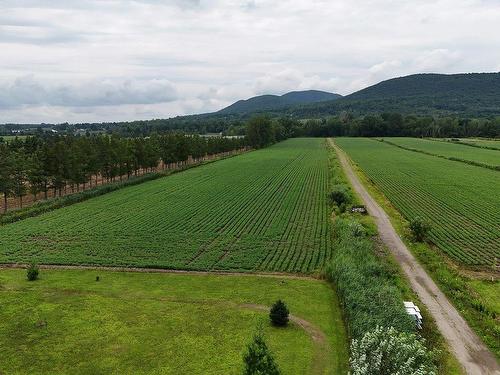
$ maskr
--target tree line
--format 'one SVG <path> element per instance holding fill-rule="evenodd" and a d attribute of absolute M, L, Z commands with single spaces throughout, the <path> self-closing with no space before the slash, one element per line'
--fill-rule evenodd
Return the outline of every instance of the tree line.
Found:
<path fill-rule="evenodd" d="M 341 116 L 305 121 L 298 128 L 299 133 L 310 136 L 356 136 L 369 137 L 397 136 L 414 137 L 457 138 L 477 137 L 494 138 L 500 137 L 500 117 L 494 118 L 473 119 L 454 117 L 435 117 L 427 116 L 403 115 L 399 113 L 385 113 L 354 118 L 347 113 Z"/>
<path fill-rule="evenodd" d="M 187 133 L 199 133 L 222 132 L 227 135 L 246 135 L 248 124 L 256 118 L 262 119 L 267 118 L 273 125 L 277 141 L 280 137 L 315 136 L 401 136 L 424 137 L 480 137 L 493 138 L 500 137 L 500 117 L 471 118 L 456 116 L 432 116 L 405 114 L 394 112 L 356 116 L 350 111 L 343 111 L 339 114 L 321 117 L 316 114 L 304 120 L 300 117 L 283 113 L 266 113 L 251 115 L 228 115 L 212 114 L 176 117 L 171 119 L 163 119 L 117 123 L 69 124 L 34 126 L 18 124 L 0 124 L 0 135 L 7 135 L 14 131 L 21 131 L 31 133 L 43 133 L 43 129 L 51 128 L 66 134 L 74 134 L 77 129 L 91 133 L 96 132 L 104 132 L 108 134 L 117 134 L 124 137 L 144 137 L 152 134 L 179 131 Z"/>
<path fill-rule="evenodd" d="M 284 117 L 268 119 L 274 129 L 274 136 L 277 140 L 285 138 L 306 136 L 313 137 L 337 137 L 341 136 L 360 137 L 387 137 L 385 136 L 452 138 L 462 138 L 473 137 L 496 138 L 500 137 L 500 118 L 484 119 L 462 119 L 454 117 L 426 117 L 409 115 L 405 116 L 399 113 L 385 113 L 378 115 L 371 115 L 355 118 L 346 113 L 340 116 L 317 119 L 301 120 Z"/>
<path fill-rule="evenodd" d="M 9 197 L 19 198 L 21 208 L 23 197 L 30 193 L 34 197 L 43 192 L 46 199 L 49 191 L 53 189 L 53 196 L 62 195 L 62 190 L 69 186 L 77 191 L 89 185 L 96 184 L 99 177 L 109 182 L 137 175 L 139 171 L 151 171 L 156 169 L 162 161 L 163 165 L 187 161 L 191 157 L 196 159 L 201 157 L 239 149 L 246 145 L 244 139 L 213 137 L 208 138 L 171 133 L 163 135 L 154 135 L 150 137 L 132 138 L 121 137 L 117 135 L 74 136 L 68 135 L 35 136 L 4 142 L 0 139 L 0 192 L 4 200 L 4 211 L 6 211 Z"/>

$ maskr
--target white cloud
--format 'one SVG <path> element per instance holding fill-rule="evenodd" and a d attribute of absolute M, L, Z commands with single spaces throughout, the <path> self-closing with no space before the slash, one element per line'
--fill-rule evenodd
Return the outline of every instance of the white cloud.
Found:
<path fill-rule="evenodd" d="M 60 84 L 43 83 L 37 80 L 32 76 L 26 76 L 15 79 L 11 84 L 0 84 L 0 109 L 5 108 L 19 107 L 28 105 L 69 106 L 67 107 L 111 106 L 129 104 L 149 104 L 170 102 L 176 99 L 176 90 L 173 84 L 167 80 L 163 79 L 133 80 L 119 80 L 115 79 L 105 80 L 97 80 L 75 84 Z"/>
<path fill-rule="evenodd" d="M 423 71 L 445 73 L 499 70 L 500 40 L 497 36 L 500 2 L 488 0 L 425 0 L 417 2 L 406 0 L 292 0 L 279 2 L 267 0 L 6 0 L 0 3 L 0 121 L 102 121 L 157 117 L 216 110 L 236 100 L 264 93 L 282 94 L 287 91 L 314 88 L 346 94 L 384 79 Z"/>

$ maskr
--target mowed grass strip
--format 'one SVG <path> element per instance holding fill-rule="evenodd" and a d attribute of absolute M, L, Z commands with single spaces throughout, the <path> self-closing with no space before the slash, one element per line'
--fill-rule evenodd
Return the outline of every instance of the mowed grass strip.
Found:
<path fill-rule="evenodd" d="M 336 142 L 380 189 L 402 214 L 408 219 L 418 216 L 428 219 L 432 225 L 430 237 L 435 244 L 455 260 L 466 264 L 492 267 L 496 259 L 500 258 L 500 249 L 498 245 L 500 237 L 500 196 L 497 191 L 500 184 L 500 175 L 497 171 L 405 150 L 370 139 L 356 138 L 337 138 Z"/>
<path fill-rule="evenodd" d="M 28 283 L 25 270 L 0 270 L 0 297 L 2 301 L 0 312 L 0 370 L 7 374 L 240 374 L 242 370 L 242 354 L 258 327 L 262 325 L 266 340 L 284 374 L 336 374 L 345 374 L 347 370 L 347 343 L 337 298 L 329 284 L 318 280 L 249 276 L 236 276 L 117 272 L 98 270 L 43 270 L 38 281 Z M 295 323 L 284 329 L 271 327 L 267 312 L 244 308 L 245 304 L 269 306 L 279 298 L 285 300 L 294 315 L 305 320 L 327 337 L 323 342 L 314 341 L 309 332 Z"/>
<path fill-rule="evenodd" d="M 329 189 L 328 156 L 325 139 L 304 138 L 288 140 L 268 148 L 196 168 L 158 180 L 127 188 L 33 218 L 0 227 L 0 263 L 33 262 L 48 264 L 72 264 L 153 267 L 200 270 L 231 270 L 246 271 L 259 270 L 310 273 L 320 268 L 329 257 L 331 251 L 327 194 Z"/>
<path fill-rule="evenodd" d="M 478 163 L 493 167 L 497 167 L 500 168 L 500 150 L 486 149 L 475 147 L 471 147 L 467 145 L 456 143 L 425 139 L 397 137 L 384 137 L 383 139 L 400 146 L 450 158 L 455 158 Z"/>

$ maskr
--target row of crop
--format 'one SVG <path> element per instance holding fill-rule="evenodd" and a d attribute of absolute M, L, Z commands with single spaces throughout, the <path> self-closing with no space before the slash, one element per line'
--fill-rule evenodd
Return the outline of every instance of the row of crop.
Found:
<path fill-rule="evenodd" d="M 323 173 L 320 177 L 312 171 L 307 174 L 299 174 L 300 179 L 293 182 L 294 189 L 299 189 L 298 194 L 294 199 L 294 204 L 289 215 L 288 225 L 282 239 L 281 244 L 275 252 L 270 264 L 271 268 L 275 267 L 274 264 L 285 265 L 280 267 L 284 270 L 295 271 L 300 271 L 304 265 L 308 268 L 311 263 L 317 264 L 323 260 L 324 250 L 320 253 L 315 249 L 315 245 L 321 246 L 321 242 L 322 237 L 318 235 L 318 227 L 324 227 L 327 221 L 325 216 L 319 214 L 318 210 L 325 206 L 325 202 L 316 198 L 325 194 L 324 190 L 325 182 Z"/>
<path fill-rule="evenodd" d="M 402 145 L 388 140 L 383 138 L 377 139 L 378 141 L 409 151 L 421 153 L 427 155 L 454 161 L 460 162 L 474 166 L 495 170 L 500 171 L 500 165 L 493 165 L 459 157 L 449 156 L 438 154 L 424 150 L 420 148 L 419 149 Z"/>
<path fill-rule="evenodd" d="M 490 264 L 493 258 L 499 256 L 498 248 L 493 241 L 499 235 L 498 227 L 499 217 L 497 211 L 493 209 L 496 200 L 495 187 L 498 178 L 495 172 L 485 169 L 468 167 L 423 155 L 421 158 L 412 156 L 410 152 L 372 141 L 359 139 L 355 141 L 339 140 L 352 157 L 381 189 L 406 218 L 418 216 L 425 217 L 434 224 L 429 236 L 439 247 L 457 259 L 472 264 Z"/>
<path fill-rule="evenodd" d="M 486 228 L 494 228 L 493 224 L 483 223 L 483 225 L 475 224 L 470 218 L 466 218 L 455 211 L 448 206 L 448 202 L 438 201 L 428 192 L 424 190 L 419 190 L 418 186 L 407 184 L 402 180 L 385 179 L 367 169 L 367 172 L 370 176 L 381 188 L 387 196 L 403 214 L 405 217 L 410 218 L 418 216 L 424 216 L 432 222 L 434 227 L 431 231 L 431 239 L 437 238 L 436 244 L 441 246 L 441 242 L 445 244 L 449 242 L 465 244 L 475 251 L 472 255 L 464 252 L 468 249 L 459 252 L 455 251 L 453 253 L 458 259 L 471 263 L 480 263 L 492 258 L 498 249 L 493 245 L 488 245 L 490 239 L 496 236 L 493 229 Z M 450 201 L 455 198 L 450 197 Z M 443 231 L 438 231 L 441 227 Z M 411 198 L 409 195 L 411 190 Z"/>
<path fill-rule="evenodd" d="M 280 231 L 287 230 L 287 226 L 292 227 L 296 226 L 298 230 L 289 232 L 301 234 L 294 241 L 282 237 L 280 241 L 290 253 L 284 257 L 285 261 L 271 264 L 272 269 L 282 269 L 291 268 L 307 272 L 313 264 L 317 265 L 318 261 L 312 261 L 313 254 L 318 256 L 318 252 L 306 251 L 305 247 L 310 247 L 309 243 L 314 240 L 316 223 L 309 227 L 303 223 L 306 219 L 305 214 L 315 210 L 318 202 L 307 203 L 310 198 L 318 195 L 314 193 L 303 196 L 295 196 L 291 199 L 297 207 L 290 212 L 290 216 L 297 215 L 300 225 L 295 225 L 295 219 L 290 219 L 289 215 L 282 215 L 276 216 L 275 212 L 283 209 L 284 201 L 283 197 L 287 197 L 294 186 L 304 187 L 313 184 L 312 190 L 316 188 L 317 176 L 311 176 L 310 184 L 303 183 L 308 179 L 307 170 L 314 166 L 296 157 L 294 163 L 289 163 L 285 169 L 277 168 L 279 172 L 266 181 L 262 180 L 251 189 L 245 189 L 245 195 L 233 202 L 229 196 L 229 202 L 225 206 L 225 211 L 214 217 L 225 218 L 218 230 L 221 236 L 231 236 L 236 235 L 240 236 L 255 235 L 263 238 L 268 237 L 271 231 L 271 238 L 277 238 L 276 235 L 283 235 Z M 296 259 L 305 256 L 309 257 L 309 261 Z M 276 227 L 276 218 L 283 225 Z M 270 247 L 269 253 L 274 253 L 275 249 Z M 295 263 L 289 266 L 292 257 Z M 261 196 L 265 199 L 254 199 Z M 231 242 L 231 250 L 235 243 Z M 295 243 L 298 249 L 293 248 Z M 241 246 L 240 240 L 237 246 Z"/>
<path fill-rule="evenodd" d="M 447 253 L 456 259 L 469 264 L 475 264 L 484 262 L 484 257 L 476 253 L 476 251 L 467 251 L 465 248 L 461 249 L 454 246 L 450 247 L 450 242 L 455 242 L 461 234 L 461 228 L 454 225 L 460 225 L 459 223 L 454 223 L 451 227 L 446 225 L 443 213 L 437 215 L 437 221 L 433 220 L 433 227 L 429 234 L 429 239 Z M 425 215 L 426 219 L 432 219 L 432 215 L 430 215 L 430 211 L 425 211 L 419 210 L 409 201 L 407 197 L 392 193 L 390 189 L 383 188 L 381 183 L 380 186 L 384 192 L 384 193 L 395 206 L 402 213 L 404 217 L 409 218 Z M 447 238 L 443 238 L 438 234 L 439 228 L 443 228 L 442 234 L 450 233 Z M 477 243 L 474 242 L 470 245 L 477 247 Z M 425 207 L 425 202 L 420 201 L 420 204 Z"/>
<path fill-rule="evenodd" d="M 233 159 L 213 164 L 165 179 L 123 190 L 118 194 L 110 194 L 58 212 L 36 220 L 5 227 L 0 238 L 0 260 L 6 262 L 33 260 L 46 263 L 163 267 L 203 270 L 210 269 L 255 270 L 313 272 L 329 258 L 330 244 L 326 239 L 328 231 L 328 214 L 326 208 L 326 191 L 329 184 L 325 168 L 326 152 L 320 139 L 310 140 L 291 140 L 287 143 L 243 155 L 237 162 Z"/>
<path fill-rule="evenodd" d="M 458 215 L 451 210 L 448 211 L 445 204 L 441 204 L 440 209 L 432 210 L 436 202 L 428 199 L 429 195 L 424 192 L 419 192 L 413 186 L 412 199 L 409 199 L 407 191 L 412 188 L 410 185 L 401 192 L 396 191 L 373 176 L 374 179 L 387 196 L 406 218 L 410 218 L 418 216 L 423 216 L 433 223 L 433 227 L 430 233 L 430 239 L 438 239 L 434 242 L 442 248 L 442 243 L 455 242 L 463 242 L 471 246 L 475 253 L 466 253 L 466 248 L 459 252 L 455 251 L 449 255 L 454 255 L 457 259 L 471 263 L 479 263 L 492 256 L 495 249 L 485 246 L 485 239 L 493 236 L 493 234 L 488 232 L 479 226 L 474 230 L 470 228 L 471 222 L 463 217 Z"/>
<path fill-rule="evenodd" d="M 490 144 L 484 144 L 488 141 L 480 141 L 482 140 L 474 141 L 474 140 L 467 142 L 467 141 L 451 139 L 439 140 L 435 139 L 436 141 L 453 143 L 454 144 L 466 145 L 467 146 L 479 148 L 492 150 L 496 150 L 496 151 L 500 150 L 500 141 L 496 140 L 495 142 L 499 144 L 495 146 L 488 145 Z"/>

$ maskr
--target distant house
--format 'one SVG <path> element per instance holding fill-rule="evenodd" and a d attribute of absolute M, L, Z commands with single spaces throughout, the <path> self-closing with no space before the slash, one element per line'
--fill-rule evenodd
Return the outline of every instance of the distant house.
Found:
<path fill-rule="evenodd" d="M 202 134 L 201 137 L 207 137 L 205 138 L 216 137 L 222 137 L 223 135 L 222 131 L 217 133 L 210 133 Z"/>
<path fill-rule="evenodd" d="M 220 137 L 230 139 L 238 139 L 246 137 L 243 135 L 223 135 L 223 132 L 219 132 L 217 133 L 212 133 L 200 134 L 200 137 L 209 138 Z"/>
<path fill-rule="evenodd" d="M 44 132 L 55 133 L 53 134 L 58 133 L 58 131 L 52 128 L 43 127 L 42 130 Z"/>
<path fill-rule="evenodd" d="M 418 329 L 422 329 L 423 321 L 422 314 L 421 316 L 420 309 L 413 302 L 409 301 L 405 301 L 404 304 L 407 314 L 411 316 L 415 321 L 415 323 Z"/>

